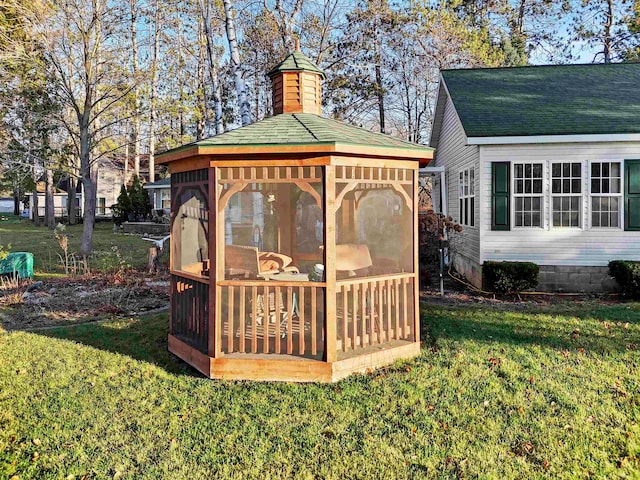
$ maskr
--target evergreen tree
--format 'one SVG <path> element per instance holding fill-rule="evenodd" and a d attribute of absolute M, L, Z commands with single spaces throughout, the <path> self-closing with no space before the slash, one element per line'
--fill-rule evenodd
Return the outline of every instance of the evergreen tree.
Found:
<path fill-rule="evenodd" d="M 131 213 L 131 201 L 124 183 L 121 187 L 120 193 L 117 199 L 117 203 L 112 206 L 112 213 L 114 222 L 118 225 L 128 220 L 129 213 Z"/>

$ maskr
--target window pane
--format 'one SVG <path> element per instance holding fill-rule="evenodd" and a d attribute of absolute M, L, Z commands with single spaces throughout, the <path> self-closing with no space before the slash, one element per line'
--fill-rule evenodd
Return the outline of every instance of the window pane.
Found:
<path fill-rule="evenodd" d="M 581 175 L 581 164 L 579 163 L 572 163 L 572 172 L 571 176 L 576 177 L 580 177 Z"/>
<path fill-rule="evenodd" d="M 473 226 L 474 226 L 475 222 L 475 214 L 474 216 L 475 208 L 475 204 L 473 196 L 470 200 L 471 204 L 470 211 L 470 225 Z"/>
<path fill-rule="evenodd" d="M 531 178 L 532 176 L 532 165 L 530 164 L 526 164 L 525 167 L 525 177 L 527 178 Z"/>
<path fill-rule="evenodd" d="M 580 179 L 573 179 L 572 182 L 571 193 L 581 193 L 581 183 Z"/>
<path fill-rule="evenodd" d="M 602 177 L 608 177 L 610 176 L 609 169 L 609 163 L 603 163 L 602 166 Z"/>
<path fill-rule="evenodd" d="M 613 212 L 611 213 L 610 214 L 610 226 L 613 227 L 619 227 L 619 220 L 618 222 L 619 215 L 617 212 Z"/>
<path fill-rule="evenodd" d="M 532 226 L 541 226 L 540 219 L 541 215 L 537 212 L 533 212 L 532 215 Z"/>
<path fill-rule="evenodd" d="M 610 193 L 609 188 L 609 179 L 605 178 L 603 178 L 602 181 L 602 193 Z"/>
<path fill-rule="evenodd" d="M 591 166 L 591 176 L 594 177 L 599 177 L 600 175 L 600 163 L 592 163 Z"/>
<path fill-rule="evenodd" d="M 542 164 L 534 164 L 533 167 L 533 176 L 536 178 L 542 178 Z"/>
<path fill-rule="evenodd" d="M 517 180 L 516 183 L 516 193 L 524 193 L 523 180 Z"/>
<path fill-rule="evenodd" d="M 598 213 L 594 212 L 592 214 L 592 226 L 595 227 L 599 227 L 601 226 L 600 222 L 600 218 Z"/>
<path fill-rule="evenodd" d="M 562 193 L 570 193 L 570 182 L 572 182 L 568 179 L 563 179 L 562 184 Z"/>
<path fill-rule="evenodd" d="M 516 198 L 516 211 L 522 211 L 523 207 L 523 198 Z"/>
<path fill-rule="evenodd" d="M 553 217 L 553 226 L 560 226 L 560 213 L 555 211 L 554 210 Z"/>
<path fill-rule="evenodd" d="M 523 165 L 521 164 L 516 164 L 515 167 L 515 177 L 518 178 L 522 178 L 523 176 Z"/>
<path fill-rule="evenodd" d="M 600 211 L 601 199 L 600 197 L 593 197 L 592 200 L 592 211 Z"/>
<path fill-rule="evenodd" d="M 560 210 L 561 206 L 561 198 L 557 197 L 554 197 L 553 200 L 553 210 L 556 211 Z"/>
<path fill-rule="evenodd" d="M 578 213 L 576 212 L 571 212 L 570 215 L 570 226 L 576 227 L 579 226 L 578 219 Z"/>
<path fill-rule="evenodd" d="M 542 193 L 542 180 L 534 180 L 533 183 L 533 193 Z"/>
<path fill-rule="evenodd" d="M 568 211 L 570 207 L 570 198 L 566 197 L 562 198 L 561 199 L 561 203 L 562 207 L 561 207 L 563 211 Z"/>
<path fill-rule="evenodd" d="M 532 210 L 535 210 L 540 211 L 541 200 L 539 197 L 535 197 L 533 198 L 532 199 Z"/>
<path fill-rule="evenodd" d="M 561 175 L 561 164 L 557 163 L 553 163 L 552 166 L 552 176 L 555 177 L 560 177 Z"/>
<path fill-rule="evenodd" d="M 620 164 L 616 162 L 612 163 L 611 164 L 611 169 L 610 176 L 613 177 L 620 177 Z"/>
<path fill-rule="evenodd" d="M 596 179 L 592 179 L 591 182 L 591 193 L 600 193 L 600 181 Z"/>
<path fill-rule="evenodd" d="M 616 211 L 616 213 L 619 209 L 619 204 L 618 206 L 619 200 L 617 197 L 611 197 L 610 200 L 610 207 L 612 211 Z"/>
<path fill-rule="evenodd" d="M 610 188 L 610 193 L 619 193 L 621 192 L 620 187 L 620 179 L 611 179 L 610 182 L 609 186 Z"/>
<path fill-rule="evenodd" d="M 571 197 L 570 201 L 570 207 L 571 211 L 573 211 L 577 212 L 579 209 L 579 204 L 580 198 L 578 197 Z"/>
<path fill-rule="evenodd" d="M 557 193 L 561 193 L 561 180 L 559 179 L 553 179 L 552 182 L 552 193 L 556 194 Z"/>

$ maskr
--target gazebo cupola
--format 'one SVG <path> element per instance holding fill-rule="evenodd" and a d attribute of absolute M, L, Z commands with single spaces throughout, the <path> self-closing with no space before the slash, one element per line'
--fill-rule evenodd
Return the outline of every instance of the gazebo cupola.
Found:
<path fill-rule="evenodd" d="M 328 382 L 420 354 L 420 329 L 418 299 L 418 162 L 433 159 L 433 149 L 321 117 L 321 85 L 325 74 L 297 49 L 268 73 L 273 82 L 273 117 L 159 154 L 156 161 L 168 165 L 171 176 L 171 298 L 169 350 L 210 378 Z"/>
<path fill-rule="evenodd" d="M 309 113 L 321 115 L 322 99 L 322 80 L 326 78 L 324 72 L 300 52 L 299 41 L 296 41 L 296 50 L 288 56 L 271 70 L 268 74 L 272 81 L 272 91 L 273 111 L 274 115 L 285 113 Z"/>

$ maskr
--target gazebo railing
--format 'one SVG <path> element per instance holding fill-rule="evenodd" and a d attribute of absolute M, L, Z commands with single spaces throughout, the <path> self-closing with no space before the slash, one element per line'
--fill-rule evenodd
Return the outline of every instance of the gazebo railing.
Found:
<path fill-rule="evenodd" d="M 410 273 L 399 274 L 343 280 L 339 280 L 336 286 L 337 296 L 336 300 L 337 322 L 337 350 L 344 352 L 357 350 L 375 345 L 380 345 L 397 340 L 413 341 L 414 337 L 414 289 L 415 275 Z"/>
<path fill-rule="evenodd" d="M 176 275 L 171 275 L 171 334 L 206 354 L 208 350 L 208 335 L 209 305 L 208 284 L 203 282 Z"/>
<path fill-rule="evenodd" d="M 320 359 L 324 351 L 324 323 L 325 287 L 323 283 L 310 282 L 240 281 L 222 281 L 217 284 L 221 290 L 222 317 L 219 321 L 222 328 L 222 353 L 227 354 L 240 353 L 289 355 Z"/>

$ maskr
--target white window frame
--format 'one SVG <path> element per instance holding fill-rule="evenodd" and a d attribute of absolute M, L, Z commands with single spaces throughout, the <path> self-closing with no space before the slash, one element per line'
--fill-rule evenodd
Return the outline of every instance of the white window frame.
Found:
<path fill-rule="evenodd" d="M 624 159 L 619 158 L 594 159 L 588 162 L 587 178 L 588 192 L 588 200 L 587 204 L 588 218 L 588 224 L 589 228 L 598 231 L 606 230 L 622 231 L 624 227 Z M 593 177 L 591 176 L 592 166 L 595 162 L 601 164 L 606 163 L 610 164 L 614 163 L 618 163 L 620 167 L 619 175 L 620 183 L 620 188 L 618 193 L 593 193 L 591 181 Z M 593 226 L 593 218 L 592 199 L 595 197 L 614 197 L 618 198 L 618 227 L 604 226 Z M 607 177 L 596 177 L 601 179 Z M 609 175 L 609 179 L 614 178 Z"/>
<path fill-rule="evenodd" d="M 474 167 L 470 167 L 460 171 L 458 179 L 459 183 L 459 199 L 458 203 L 459 215 L 458 215 L 460 224 L 466 227 L 472 228 L 476 228 L 475 207 L 475 174 Z M 467 205 L 466 214 L 465 216 L 463 205 Z"/>
<path fill-rule="evenodd" d="M 571 229 L 584 230 L 584 201 L 586 192 L 585 183 L 585 162 L 581 160 L 550 160 L 548 173 L 549 189 L 548 193 L 550 202 L 548 223 L 550 229 L 559 229 L 564 230 Z M 577 215 L 578 221 L 578 225 L 571 225 L 567 226 L 559 225 L 554 225 L 553 217 L 555 212 L 554 205 L 554 198 L 578 198 L 578 210 Z M 580 184 L 580 193 L 576 194 L 571 192 L 567 193 L 562 191 L 563 187 L 562 183 L 565 179 L 569 181 L 570 186 L 577 177 L 573 177 L 573 164 L 578 164 L 580 169 L 579 186 Z M 561 171 L 563 168 L 562 164 L 570 164 L 570 177 L 564 177 L 562 172 L 560 177 L 553 177 L 553 164 L 560 164 Z M 559 178 L 561 183 L 561 193 L 553 193 L 553 182 L 554 178 Z M 561 215 L 563 214 L 561 209 Z"/>
<path fill-rule="evenodd" d="M 522 229 L 526 230 L 535 229 L 545 229 L 546 223 L 546 205 L 548 193 L 546 186 L 546 179 L 548 166 L 546 161 L 534 160 L 528 160 L 524 161 L 512 161 L 511 164 L 511 206 L 511 224 L 513 229 Z M 529 193 L 531 194 L 523 193 L 521 194 L 516 192 L 516 165 L 533 165 L 541 165 L 542 169 L 542 174 L 540 178 L 542 185 L 542 190 L 540 194 Z M 520 226 L 516 224 L 516 198 L 533 198 L 540 197 L 540 225 L 536 226 Z M 533 191 L 533 183 L 532 188 Z"/>

